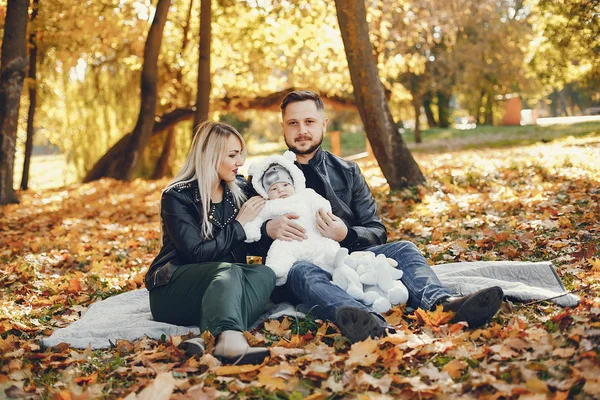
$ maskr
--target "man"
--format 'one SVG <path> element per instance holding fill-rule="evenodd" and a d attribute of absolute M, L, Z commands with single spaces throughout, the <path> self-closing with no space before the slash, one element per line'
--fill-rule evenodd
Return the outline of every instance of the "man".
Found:
<path fill-rule="evenodd" d="M 386 230 L 376 212 L 376 203 L 357 164 L 342 159 L 320 148 L 328 122 L 325 115 L 323 102 L 315 92 L 304 90 L 290 92 L 281 103 L 282 120 L 281 124 L 287 147 L 297 155 L 297 164 L 306 177 L 306 185 L 330 201 L 332 208 L 331 214 L 321 211 L 317 214 L 317 225 L 321 234 L 334 240 L 351 251 L 367 250 L 396 260 L 404 273 L 402 280 L 409 292 L 408 306 L 412 308 L 434 309 L 439 303 L 443 305 L 445 310 L 456 312 L 453 322 L 466 321 L 473 328 L 483 325 L 493 317 L 501 305 L 503 293 L 499 287 L 488 288 L 468 296 L 452 299 L 450 290 L 443 286 L 416 246 L 410 242 L 402 241 L 386 244 L 387 238 Z M 309 262 L 299 261 L 290 270 L 286 284 L 275 289 L 273 296 L 276 301 L 287 301 L 304 304 L 315 316 L 335 322 L 345 336 L 353 342 L 384 335 L 387 325 L 383 317 L 370 311 L 366 306 L 350 297 L 346 292 L 331 283 L 331 274 Z M 305 230 L 294 220 L 298 217 L 292 213 L 269 221 L 262 227 L 264 245 L 275 239 L 288 241 L 306 239 Z"/>

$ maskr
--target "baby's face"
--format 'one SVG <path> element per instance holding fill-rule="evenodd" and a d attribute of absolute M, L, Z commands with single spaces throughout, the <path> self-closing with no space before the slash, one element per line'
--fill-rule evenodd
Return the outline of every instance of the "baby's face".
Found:
<path fill-rule="evenodd" d="M 286 182 L 277 182 L 270 187 L 267 193 L 270 200 L 281 198 L 286 198 L 294 194 L 295 190 L 293 186 Z"/>

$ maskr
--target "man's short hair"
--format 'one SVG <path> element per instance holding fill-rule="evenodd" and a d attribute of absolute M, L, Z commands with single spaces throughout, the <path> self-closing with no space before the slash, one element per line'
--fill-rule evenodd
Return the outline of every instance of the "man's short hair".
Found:
<path fill-rule="evenodd" d="M 310 100 L 314 101 L 316 106 L 317 110 L 324 110 L 324 106 L 323 102 L 317 93 L 313 91 L 309 90 L 296 90 L 287 94 L 281 102 L 280 107 L 282 115 L 283 115 L 288 105 L 292 103 L 300 102 Z"/>

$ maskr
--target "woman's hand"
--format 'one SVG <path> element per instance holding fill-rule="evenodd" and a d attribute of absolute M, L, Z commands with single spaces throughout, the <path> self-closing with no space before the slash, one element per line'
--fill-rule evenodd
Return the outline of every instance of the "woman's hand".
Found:
<path fill-rule="evenodd" d="M 263 208 L 266 202 L 266 200 L 260 196 L 254 196 L 244 203 L 240 209 L 240 211 L 236 217 L 236 220 L 243 226 L 247 223 L 255 219 Z"/>

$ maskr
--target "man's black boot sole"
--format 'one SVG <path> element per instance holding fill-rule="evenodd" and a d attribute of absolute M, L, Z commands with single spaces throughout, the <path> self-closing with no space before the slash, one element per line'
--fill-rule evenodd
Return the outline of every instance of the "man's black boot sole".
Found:
<path fill-rule="evenodd" d="M 475 293 L 471 296 L 467 296 L 464 301 L 458 309 L 451 323 L 466 321 L 471 329 L 478 328 L 491 320 L 500 308 L 502 303 L 503 293 L 502 289 L 496 286 L 496 287 L 487 288 Z"/>
<path fill-rule="evenodd" d="M 336 323 L 342 332 L 342 334 L 346 337 L 353 343 L 364 340 L 370 337 L 383 337 L 386 333 L 383 321 L 379 321 L 376 316 L 369 312 L 369 311 L 353 307 L 341 307 L 336 310 Z"/>

